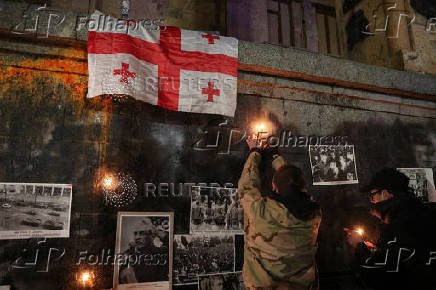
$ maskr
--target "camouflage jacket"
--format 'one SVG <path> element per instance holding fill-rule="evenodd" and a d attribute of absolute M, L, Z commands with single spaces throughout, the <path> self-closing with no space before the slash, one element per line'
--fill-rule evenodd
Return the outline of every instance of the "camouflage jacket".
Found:
<path fill-rule="evenodd" d="M 243 276 L 246 287 L 251 289 L 255 288 L 272 289 L 279 287 L 283 289 L 317 289 L 315 256 L 316 252 L 316 241 L 321 218 L 319 213 L 312 219 L 305 221 L 300 220 L 293 216 L 283 204 L 270 198 L 262 196 L 260 191 L 261 185 L 261 179 L 259 175 L 259 166 L 262 156 L 259 152 L 253 152 L 248 157 L 238 184 L 238 192 L 244 211 L 244 231 L 245 235 Z M 285 164 L 284 158 L 278 156 L 273 161 L 272 166 L 275 171 Z"/>

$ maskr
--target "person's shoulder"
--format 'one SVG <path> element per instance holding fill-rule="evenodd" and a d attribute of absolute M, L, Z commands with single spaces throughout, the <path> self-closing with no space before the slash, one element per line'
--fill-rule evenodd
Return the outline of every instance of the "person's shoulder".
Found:
<path fill-rule="evenodd" d="M 281 225 L 285 224 L 289 225 L 290 224 L 294 224 L 299 222 L 299 220 L 292 215 L 286 207 L 285 205 L 284 205 L 280 202 L 270 197 L 266 197 L 265 200 L 265 215 L 270 217 L 275 220 Z"/>

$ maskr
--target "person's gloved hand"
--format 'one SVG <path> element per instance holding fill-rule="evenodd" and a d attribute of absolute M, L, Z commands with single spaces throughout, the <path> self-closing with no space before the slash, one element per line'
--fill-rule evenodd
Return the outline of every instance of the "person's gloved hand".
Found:
<path fill-rule="evenodd" d="M 257 138 L 248 137 L 247 139 L 246 137 L 246 141 L 249 148 L 249 152 L 256 151 L 260 153 L 261 152 L 260 145 Z"/>
<path fill-rule="evenodd" d="M 355 248 L 356 247 L 358 243 L 362 243 L 364 241 L 362 235 L 360 234 L 355 230 L 347 228 L 344 228 L 344 232 L 346 233 L 347 243 L 353 248 Z"/>
<path fill-rule="evenodd" d="M 253 138 L 249 136 L 249 137 L 246 138 L 246 141 L 248 146 L 250 150 L 254 148 L 259 148 L 260 146 L 259 141 L 258 143 L 258 139 L 254 138 Z"/>
<path fill-rule="evenodd" d="M 261 145 L 261 150 L 263 154 L 267 155 L 273 157 L 271 156 L 277 155 L 279 154 L 278 150 L 278 146 L 275 146 L 271 145 L 269 139 L 266 139 L 268 140 Z"/>

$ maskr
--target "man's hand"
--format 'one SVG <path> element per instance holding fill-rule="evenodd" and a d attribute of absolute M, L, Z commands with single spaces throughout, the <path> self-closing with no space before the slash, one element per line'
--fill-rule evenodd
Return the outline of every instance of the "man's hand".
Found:
<path fill-rule="evenodd" d="M 246 140 L 248 146 L 250 150 L 254 148 L 259 148 L 260 143 L 259 145 L 258 140 L 257 138 L 248 137 Z"/>
<path fill-rule="evenodd" d="M 344 228 L 344 231 L 347 235 L 347 243 L 353 248 L 355 248 L 359 242 L 364 242 L 362 235 L 360 234 L 355 230 Z"/>
<path fill-rule="evenodd" d="M 373 243 L 366 241 L 364 241 L 364 243 L 369 249 L 369 250 L 373 252 L 373 251 L 377 250 L 377 248 Z"/>
<path fill-rule="evenodd" d="M 271 145 L 269 139 L 266 140 L 266 141 L 261 144 L 261 150 L 265 153 L 271 154 L 271 156 L 280 154 L 279 153 L 278 150 L 278 146 Z"/>

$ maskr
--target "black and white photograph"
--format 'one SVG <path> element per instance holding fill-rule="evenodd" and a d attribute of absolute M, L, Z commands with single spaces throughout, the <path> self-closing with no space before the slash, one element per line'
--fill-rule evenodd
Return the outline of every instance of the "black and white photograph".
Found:
<path fill-rule="evenodd" d="M 173 269 L 174 285 L 195 284 L 198 282 L 198 276 L 207 274 L 233 272 L 235 263 L 235 252 L 234 235 L 230 234 L 211 234 L 178 235 L 174 235 L 174 265 Z"/>
<path fill-rule="evenodd" d="M 434 181 L 433 176 L 433 172 L 432 168 L 397 168 L 397 170 L 408 176 L 410 180 L 409 182 L 409 186 L 414 192 L 417 198 L 424 202 L 436 202 L 436 193 Z"/>
<path fill-rule="evenodd" d="M 199 290 L 245 290 L 245 288 L 242 276 L 242 272 L 235 272 L 233 273 L 213 274 L 209 275 L 205 275 L 199 276 L 198 287 Z"/>
<path fill-rule="evenodd" d="M 355 158 L 354 145 L 309 145 L 309 152 L 313 181 L 313 185 L 329 185 L 352 184 L 358 184 L 358 179 Z"/>
<path fill-rule="evenodd" d="M 243 210 L 238 197 L 236 188 L 208 187 L 192 186 L 191 205 L 190 233 L 217 232 L 222 232 L 243 233 Z"/>
<path fill-rule="evenodd" d="M 119 212 L 118 217 L 115 255 L 114 278 L 114 289 L 172 289 L 172 259 L 173 217 L 173 213 L 169 212 Z"/>
<path fill-rule="evenodd" d="M 72 194 L 72 184 L 66 184 L 23 183 L 0 183 L 0 240 L 10 239 L 47 238 L 56 238 L 69 237 L 70 233 L 70 218 Z"/>

